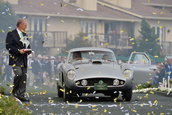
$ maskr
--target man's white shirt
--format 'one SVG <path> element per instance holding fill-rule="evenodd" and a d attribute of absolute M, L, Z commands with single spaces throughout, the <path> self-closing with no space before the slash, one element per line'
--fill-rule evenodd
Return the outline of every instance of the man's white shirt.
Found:
<path fill-rule="evenodd" d="M 21 33 L 22 33 L 17 27 L 17 31 L 20 37 L 21 38 L 22 38 Z"/>

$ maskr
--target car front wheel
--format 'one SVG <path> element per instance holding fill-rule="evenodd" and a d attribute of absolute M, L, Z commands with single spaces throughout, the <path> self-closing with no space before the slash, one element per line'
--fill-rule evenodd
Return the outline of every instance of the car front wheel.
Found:
<path fill-rule="evenodd" d="M 70 89 L 65 86 L 64 85 L 64 89 L 63 98 L 65 102 L 67 101 L 71 101 L 72 97 L 72 93 Z"/>
<path fill-rule="evenodd" d="M 122 99 L 125 101 L 130 101 L 132 97 L 132 88 L 127 90 L 126 90 L 122 92 Z"/>
<path fill-rule="evenodd" d="M 63 92 L 59 89 L 63 89 L 59 86 L 57 86 L 57 89 L 58 93 L 57 91 L 58 97 L 63 97 Z"/>

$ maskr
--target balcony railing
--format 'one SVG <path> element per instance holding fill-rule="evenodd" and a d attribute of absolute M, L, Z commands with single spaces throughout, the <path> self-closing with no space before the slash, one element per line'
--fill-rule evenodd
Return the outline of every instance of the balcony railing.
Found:
<path fill-rule="evenodd" d="M 114 48 L 121 49 L 119 48 L 128 49 L 132 48 L 131 44 L 129 43 L 128 36 L 127 34 L 116 35 L 112 34 L 87 34 L 88 38 L 88 40 L 92 42 L 93 46 L 98 47 L 103 47 Z"/>

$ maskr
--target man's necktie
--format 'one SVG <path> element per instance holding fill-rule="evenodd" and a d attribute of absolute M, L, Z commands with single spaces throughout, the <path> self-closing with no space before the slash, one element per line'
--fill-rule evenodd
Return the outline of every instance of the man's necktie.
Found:
<path fill-rule="evenodd" d="M 21 31 L 20 36 L 22 40 L 23 38 L 23 33 Z"/>
<path fill-rule="evenodd" d="M 20 40 L 24 46 L 24 39 L 22 31 L 20 34 L 20 38 L 22 38 Z"/>

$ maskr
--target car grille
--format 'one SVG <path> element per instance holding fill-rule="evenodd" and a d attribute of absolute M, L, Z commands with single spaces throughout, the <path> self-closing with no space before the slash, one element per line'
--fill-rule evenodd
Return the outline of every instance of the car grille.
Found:
<path fill-rule="evenodd" d="M 113 81 L 116 79 L 108 78 L 95 78 L 93 79 L 85 79 L 83 80 L 87 80 L 87 85 L 85 86 L 94 86 L 94 84 L 99 82 L 101 80 L 109 86 L 113 86 Z M 118 78 L 119 82 L 119 85 L 118 86 L 126 84 L 125 83 L 125 81 L 123 80 L 119 80 Z M 79 86 L 82 86 L 81 83 L 82 80 L 78 80 L 77 82 L 76 80 L 76 84 Z"/>

